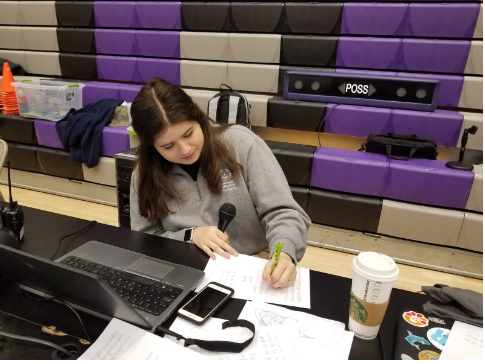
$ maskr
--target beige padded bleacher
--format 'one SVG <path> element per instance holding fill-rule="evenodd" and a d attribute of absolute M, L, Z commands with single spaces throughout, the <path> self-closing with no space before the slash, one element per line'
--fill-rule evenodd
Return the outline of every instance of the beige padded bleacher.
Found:
<path fill-rule="evenodd" d="M 237 91 L 247 91 L 269 93 L 277 93 L 278 84 L 279 66 L 273 65 L 244 64 L 242 63 L 229 63 L 227 73 L 227 84 Z"/>
<path fill-rule="evenodd" d="M 57 28 L 53 27 L 22 27 L 22 36 L 25 49 L 31 50 L 50 51 L 57 51 L 60 49 L 58 48 L 57 31 L 56 33 Z"/>
<path fill-rule="evenodd" d="M 194 32 L 180 32 L 180 50 L 182 59 L 190 59 L 211 60 L 228 61 L 228 33 L 216 33 Z"/>
<path fill-rule="evenodd" d="M 0 26 L 0 48 L 7 49 L 17 50 L 26 48 L 23 43 L 22 32 L 22 27 L 16 26 Z M 0 14 L 1 12 L 1 6 L 0 8 Z"/>
<path fill-rule="evenodd" d="M 244 94 L 248 101 L 251 106 L 251 109 L 249 117 L 251 125 L 254 126 L 267 126 L 267 110 L 268 100 L 273 96 L 262 95 L 248 94 Z"/>
<path fill-rule="evenodd" d="M 476 25 L 475 30 L 473 36 L 473 38 L 483 38 L 483 4 L 480 4 L 480 9 L 479 14 Z"/>
<path fill-rule="evenodd" d="M 463 225 L 458 239 L 457 246 L 458 247 L 480 252 L 483 252 L 483 215 L 467 212 L 465 214 Z"/>
<path fill-rule="evenodd" d="M 34 25 L 55 26 L 57 25 L 57 21 L 55 5 L 55 1 L 20 1 L 19 10 L 19 24 L 26 25 Z"/>
<path fill-rule="evenodd" d="M 457 142 L 457 147 L 461 147 L 461 138 L 463 134 L 464 129 L 468 129 L 474 125 L 478 127 L 478 129 L 474 136 L 469 134 L 467 143 L 466 148 L 471 149 L 479 150 L 483 150 L 483 113 L 460 112 L 464 117 L 461 130 L 460 135 Z"/>
<path fill-rule="evenodd" d="M 0 1 L 0 24 L 11 24 L 13 25 L 20 24 L 19 20 L 20 6 L 20 1 Z"/>
<path fill-rule="evenodd" d="M 184 89 L 184 90 L 201 109 L 203 111 L 207 114 L 208 105 L 209 101 L 218 91 L 201 90 L 193 89 Z"/>
<path fill-rule="evenodd" d="M 483 110 L 483 77 L 465 76 L 461 94 L 459 102 L 458 107 L 466 108 L 479 109 Z"/>
<path fill-rule="evenodd" d="M 483 165 L 474 165 L 473 173 L 474 171 L 474 176 L 475 174 L 471 190 L 467 202 L 466 209 L 479 212 L 483 212 Z"/>
<path fill-rule="evenodd" d="M 115 159 L 110 157 L 100 157 L 99 161 L 97 166 L 93 168 L 89 168 L 83 163 L 82 165 L 84 177 L 84 180 L 100 184 L 111 186 L 116 186 L 116 176 Z"/>
<path fill-rule="evenodd" d="M 448 246 L 456 246 L 460 232 L 464 217 L 464 211 L 450 210 L 427 206 L 418 205 L 388 200 L 384 199 L 377 233 L 412 240 Z"/>
<path fill-rule="evenodd" d="M 25 67 L 23 64 L 22 67 L 29 73 L 36 74 L 57 76 L 61 76 L 60 64 L 59 59 L 59 53 L 55 52 L 44 52 L 24 51 L 25 63 Z"/>
<path fill-rule="evenodd" d="M 227 63 L 221 62 L 210 62 L 196 61 L 182 60 L 180 63 L 180 68 L 181 86 L 199 87 L 219 89 L 220 85 L 227 82 Z"/>
<path fill-rule="evenodd" d="M 281 35 L 263 34 L 253 34 L 231 33 L 229 36 L 229 45 L 228 60 L 238 62 L 250 62 L 270 64 L 279 64 L 280 60 L 280 53 Z"/>
<path fill-rule="evenodd" d="M 483 75 L 483 41 L 472 41 L 469 53 L 467 62 L 464 73 L 469 74 Z"/>

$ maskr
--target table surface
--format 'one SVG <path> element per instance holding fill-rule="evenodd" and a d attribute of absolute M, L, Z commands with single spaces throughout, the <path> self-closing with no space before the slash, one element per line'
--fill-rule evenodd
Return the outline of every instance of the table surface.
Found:
<path fill-rule="evenodd" d="M 0 286 L 2 290 L 0 297 L 0 330 L 21 335 L 31 336 L 58 343 L 75 342 L 77 338 L 86 338 L 78 320 L 68 308 L 57 303 L 46 301 L 39 302 L 26 296 L 15 283 L 0 274 Z M 126 228 L 115 227 L 98 223 L 93 226 L 63 240 L 55 258 L 61 256 L 91 240 L 95 240 L 175 263 L 203 270 L 208 262 L 208 256 L 195 246 L 177 241 L 132 231 Z M 25 234 L 21 249 L 32 254 L 49 259 L 54 253 L 61 238 L 77 231 L 88 225 L 89 221 L 52 213 L 31 208 L 24 208 L 25 218 Z M 304 309 L 293 307 L 286 308 L 303 311 L 318 316 L 347 323 L 351 283 L 350 279 L 314 271 L 310 271 L 311 309 Z M 397 321 L 400 317 L 401 306 L 421 308 L 427 296 L 398 289 L 393 289 L 390 302 L 379 332 L 384 345 L 386 359 L 394 359 Z M 51 359 L 53 350 L 48 347 L 7 339 L 0 348 L 0 359 Z M 349 359 L 382 359 L 381 348 L 378 340 L 363 340 L 354 337 Z M 89 335 L 94 342 L 109 322 L 90 315 L 80 313 Z M 225 319 L 236 319 L 245 304 L 244 300 L 230 299 L 214 316 Z M 48 336 L 40 332 L 40 326 L 53 326 L 72 336 Z M 175 318 L 174 314 L 163 326 L 168 327 Z"/>

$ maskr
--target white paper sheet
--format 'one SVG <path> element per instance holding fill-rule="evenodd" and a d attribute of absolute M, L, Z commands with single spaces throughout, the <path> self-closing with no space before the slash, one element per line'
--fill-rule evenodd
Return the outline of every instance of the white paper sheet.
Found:
<path fill-rule="evenodd" d="M 277 289 L 269 287 L 262 279 L 262 275 L 264 268 L 268 261 L 260 258 L 240 254 L 236 257 L 231 257 L 227 259 L 217 255 L 216 260 L 211 259 L 204 270 L 206 274 L 204 278 L 198 286 L 196 292 L 200 291 L 204 287 L 210 282 L 214 281 L 232 288 L 236 291 L 232 297 L 241 299 L 254 300 L 291 306 L 306 308 L 310 308 L 310 286 L 309 269 L 297 267 L 297 277 L 295 282 L 292 286 L 285 288 Z"/>
<path fill-rule="evenodd" d="M 259 302 L 246 302 L 245 306 L 241 312 L 239 319 L 245 319 L 254 323 L 257 330 L 267 327 L 281 328 L 287 326 L 298 331 L 294 342 L 298 357 L 301 360 L 313 361 L 318 357 L 323 357 L 333 360 L 347 360 L 353 340 L 353 333 L 345 331 L 345 324 L 340 322 L 321 318 L 313 315 Z"/>
<path fill-rule="evenodd" d="M 155 335 L 137 327 L 114 318 L 99 337 L 78 360 L 156 360 L 157 356 L 166 359 L 172 358 L 174 360 L 197 359 L 204 359 L 200 355 L 179 345 L 171 341 Z"/>
<path fill-rule="evenodd" d="M 455 321 L 449 335 L 441 354 L 439 360 L 483 360 L 483 328 L 478 327 L 457 321 Z"/>

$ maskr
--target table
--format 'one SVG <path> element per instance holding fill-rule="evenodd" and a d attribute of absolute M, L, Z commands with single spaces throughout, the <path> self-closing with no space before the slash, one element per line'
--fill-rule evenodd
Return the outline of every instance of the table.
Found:
<path fill-rule="evenodd" d="M 59 304 L 47 301 L 39 302 L 27 297 L 10 278 L 0 276 L 0 329 L 12 333 L 35 337 L 60 344 L 77 340 L 70 336 L 52 336 L 41 333 L 39 325 L 54 326 L 61 331 L 80 338 L 86 337 L 77 319 L 69 309 Z M 98 223 L 88 229 L 63 240 L 56 257 L 57 258 L 80 246 L 90 240 L 95 240 L 145 254 L 153 257 L 203 270 L 208 262 L 209 257 L 194 245 L 133 231 L 126 228 L 116 227 Z M 88 225 L 89 221 L 31 208 L 24 208 L 25 218 L 25 234 L 21 249 L 32 254 L 49 259 L 55 251 L 60 238 L 77 231 Z M 322 317 L 347 323 L 351 283 L 350 279 L 314 271 L 310 271 L 311 297 L 311 309 L 288 307 Z M 427 300 L 427 296 L 394 288 L 380 331 L 384 346 L 386 359 L 393 359 L 396 336 L 396 326 L 399 319 L 401 306 L 414 307 L 418 310 L 422 309 L 422 304 Z M 53 348 L 8 339 L 0 348 L 0 359 L 52 359 Z M 365 340 L 354 338 L 349 359 L 373 360 L 381 358 L 381 348 L 378 340 Z M 215 317 L 232 320 L 237 318 L 245 303 L 245 300 L 231 299 L 216 313 Z M 90 315 L 79 313 L 83 320 L 93 342 L 102 332 L 109 322 Z M 175 320 L 173 315 L 163 326 L 168 327 Z"/>

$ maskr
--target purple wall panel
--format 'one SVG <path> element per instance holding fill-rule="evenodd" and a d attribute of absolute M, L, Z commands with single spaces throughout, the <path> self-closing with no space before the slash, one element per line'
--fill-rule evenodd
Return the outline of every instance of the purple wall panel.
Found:
<path fill-rule="evenodd" d="M 473 171 L 462 171 L 445 167 L 446 162 L 411 158 L 410 160 L 404 161 L 390 160 L 389 174 L 384 197 L 394 199 L 422 204 L 462 209 L 465 208 L 473 181 L 474 175 Z"/>
<path fill-rule="evenodd" d="M 379 154 L 361 152 L 348 150 L 319 147 L 314 155 L 312 169 L 311 186 L 332 190 L 374 196 L 383 196 L 384 193 L 389 164 L 387 156 Z"/>
<path fill-rule="evenodd" d="M 135 6 L 136 18 L 136 23 L 139 28 L 162 29 L 174 29 L 178 30 L 181 29 L 181 2 L 157 2 L 136 2 Z"/>
<path fill-rule="evenodd" d="M 173 31 L 151 31 L 137 30 L 135 33 L 136 43 L 138 50 L 138 55 L 146 56 L 170 58 L 180 58 L 180 33 Z"/>
<path fill-rule="evenodd" d="M 404 35 L 409 36 L 418 36 L 447 38 L 472 38 L 474 31 L 480 8 L 480 3 L 454 4 L 414 4 L 409 4 L 408 15 L 408 19 Z"/>
<path fill-rule="evenodd" d="M 398 36 L 404 34 L 405 24 L 406 26 L 407 4 L 403 3 L 397 4 L 362 3 L 345 3 L 343 9 L 341 34 L 385 35 L 393 35 Z"/>
<path fill-rule="evenodd" d="M 463 73 L 465 68 L 471 44 L 471 41 L 445 40 L 406 39 L 402 39 L 402 43 L 401 68 L 398 69 L 418 71 L 453 73 Z"/>
<path fill-rule="evenodd" d="M 381 38 L 361 37 L 357 38 L 351 37 L 339 37 L 336 66 L 341 67 L 352 67 L 378 69 L 401 69 L 400 61 L 401 39 L 397 38 Z"/>
<path fill-rule="evenodd" d="M 96 52 L 99 54 L 130 55 L 137 55 L 138 51 L 135 45 L 135 30 L 107 29 L 95 29 L 94 33 L 95 35 Z"/>
<path fill-rule="evenodd" d="M 391 116 L 391 109 L 348 105 L 339 105 L 332 109 L 335 104 L 327 104 L 327 118 L 325 122 L 325 127 L 324 131 L 327 133 L 360 137 L 366 137 L 372 133 L 388 133 Z"/>
<path fill-rule="evenodd" d="M 433 112 L 424 112 L 393 109 L 389 132 L 400 134 L 415 134 L 420 137 L 433 138 L 438 145 L 455 147 L 459 137 L 464 116 L 454 111 L 437 110 Z"/>
<path fill-rule="evenodd" d="M 113 1 L 94 1 L 94 11 L 96 27 L 119 28 L 132 28 L 136 25 L 134 21 L 135 7 L 135 2 Z"/>
<path fill-rule="evenodd" d="M 137 66 L 138 74 L 140 75 L 142 82 L 146 82 L 152 77 L 159 77 L 167 81 L 175 84 L 180 86 L 180 60 L 156 59 L 151 59 L 137 58 Z"/>
<path fill-rule="evenodd" d="M 125 81 L 142 82 L 136 72 L 136 58 L 134 57 L 101 56 L 97 56 L 96 59 L 97 60 L 98 76 L 101 79 L 114 80 Z"/>

